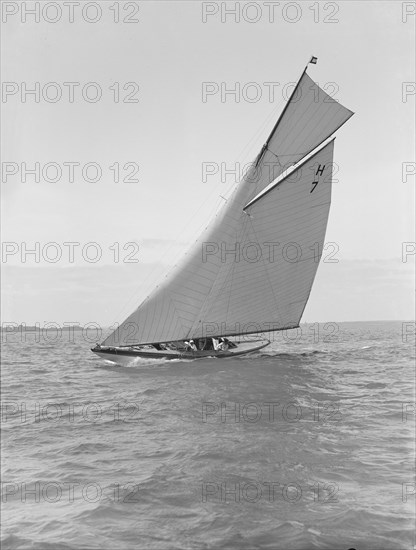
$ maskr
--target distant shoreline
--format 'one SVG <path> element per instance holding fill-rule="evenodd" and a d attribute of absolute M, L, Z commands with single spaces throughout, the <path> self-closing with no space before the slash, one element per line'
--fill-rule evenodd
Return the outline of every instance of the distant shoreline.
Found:
<path fill-rule="evenodd" d="M 23 331 L 29 331 L 31 332 L 49 330 L 76 331 L 82 331 L 92 329 L 91 323 L 86 323 L 84 326 L 79 324 L 77 325 L 61 325 L 58 323 L 52 323 L 48 322 L 41 326 L 39 322 L 37 325 L 26 325 L 21 323 L 17 325 L 17 323 L 10 321 L 12 322 L 4 322 L 0 328 L 0 332 L 7 332 L 9 333 Z M 414 322 L 414 319 L 406 320 L 379 320 L 357 321 L 315 321 L 301 322 L 300 326 L 308 325 L 332 323 L 347 324 L 369 324 Z M 111 327 L 104 327 L 99 327 L 103 330 L 110 330 Z M 49 324 L 53 326 L 44 326 Z"/>

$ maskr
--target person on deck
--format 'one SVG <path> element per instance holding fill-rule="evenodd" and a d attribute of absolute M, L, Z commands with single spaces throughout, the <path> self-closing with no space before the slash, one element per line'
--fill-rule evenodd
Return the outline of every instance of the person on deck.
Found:
<path fill-rule="evenodd" d="M 227 346 L 227 349 L 231 348 L 235 348 L 238 346 L 233 342 L 232 342 L 226 338 L 223 338 L 223 340 Z"/>
<path fill-rule="evenodd" d="M 221 351 L 227 351 L 228 349 L 228 344 L 225 340 L 224 338 L 220 338 L 220 341 L 218 345 L 218 350 Z"/>
<path fill-rule="evenodd" d="M 188 352 L 190 350 L 194 351 L 197 351 L 197 348 L 193 340 L 188 341 L 190 342 L 186 341 L 185 340 L 185 344 Z"/>

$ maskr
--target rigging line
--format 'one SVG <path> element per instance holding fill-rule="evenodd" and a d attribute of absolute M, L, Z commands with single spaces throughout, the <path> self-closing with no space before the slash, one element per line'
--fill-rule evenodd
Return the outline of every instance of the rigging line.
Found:
<path fill-rule="evenodd" d="M 244 157 L 246 160 L 250 153 L 249 152 L 250 148 L 253 148 L 253 142 L 260 137 L 263 132 L 268 124 L 271 120 L 275 120 L 277 112 L 281 110 L 281 102 L 278 102 L 272 111 L 266 116 L 264 120 L 247 143 L 243 147 L 240 151 L 237 157 Z M 247 150 L 247 152 L 244 151 Z"/>
<path fill-rule="evenodd" d="M 263 153 L 274 134 L 287 108 L 295 94 L 302 78 L 306 72 L 309 64 L 307 64 L 285 104 L 276 122 L 263 147 L 254 159 L 253 164 L 257 165 L 261 158 Z M 276 112 L 281 109 L 282 101 L 279 101 L 273 110 L 268 114 L 259 128 L 248 142 L 240 151 L 237 157 L 242 157 L 244 152 L 247 148 L 247 153 L 243 156 L 248 157 L 248 151 L 249 147 L 253 141 L 259 137 L 261 133 L 271 119 L 275 117 Z"/>
<path fill-rule="evenodd" d="M 284 98 L 280 98 L 274 106 L 271 112 L 268 113 L 260 124 L 260 125 L 253 135 L 240 151 L 238 156 L 242 156 L 245 149 L 248 149 L 253 141 L 262 133 L 268 123 L 273 119 L 275 120 L 275 116 L 278 111 L 283 107 L 285 103 L 283 99 Z"/>
<path fill-rule="evenodd" d="M 281 164 L 279 158 L 279 156 L 290 156 L 288 154 L 284 155 L 280 155 L 278 156 L 277 154 L 266 146 L 265 145 L 265 150 L 269 151 L 271 154 L 275 156 L 281 166 Z"/>
<path fill-rule="evenodd" d="M 150 286 L 148 283 L 153 280 L 154 281 L 158 269 L 155 266 L 147 275 L 141 284 L 141 287 L 134 290 L 133 291 L 119 310 L 119 312 L 115 315 L 116 319 L 130 315 L 152 294 L 155 289 L 154 285 Z M 191 222 L 198 214 L 205 202 L 195 210 L 190 218 L 189 218 L 178 232 L 174 240 L 170 244 L 163 248 L 160 254 L 160 258 L 169 258 L 168 263 L 168 267 L 161 274 L 157 275 L 157 288 L 170 275 L 177 265 L 176 263 L 169 265 L 170 261 L 169 257 L 171 253 L 177 245 L 177 243 L 188 228 Z M 203 234 L 210 221 L 212 221 L 212 216 L 214 211 L 220 212 L 223 201 L 217 201 L 216 204 L 211 208 L 208 219 L 200 225 L 196 231 L 198 238 Z M 188 243 L 180 247 L 182 256 L 192 248 L 192 244 Z M 144 295 L 140 300 L 139 299 L 143 286 L 149 286 Z M 127 311 L 135 306 L 131 305 L 134 300 L 135 303 L 140 302 L 129 314 Z M 113 324 L 118 323 L 117 319 Z M 212 197 L 213 192 L 209 193 Z"/>
<path fill-rule="evenodd" d="M 281 109 L 281 101 L 275 107 L 271 113 L 267 115 L 264 121 L 254 135 L 240 151 L 235 158 L 240 159 L 240 164 L 244 165 L 249 162 L 249 158 L 252 159 L 254 154 L 254 160 L 249 164 L 254 165 L 255 163 L 256 154 L 255 152 L 249 156 L 249 152 L 245 153 L 244 151 L 250 147 L 252 142 L 262 133 L 266 125 L 270 119 L 275 118 L 275 113 Z M 225 190 L 225 196 L 232 192 L 232 190 L 238 187 L 244 180 L 247 171 L 239 177 L 238 181 L 233 183 Z M 220 184 L 215 187 L 215 191 L 221 185 Z"/>
<path fill-rule="evenodd" d="M 254 154 L 254 160 L 250 163 L 254 165 L 255 161 L 256 153 L 251 154 L 248 149 L 252 146 L 252 142 L 259 137 L 270 120 L 275 118 L 276 112 L 281 109 L 282 102 L 280 100 L 271 113 L 269 113 L 261 124 L 257 131 L 253 134 L 252 138 L 247 142 L 236 156 L 237 159 L 241 159 L 239 163 L 244 165 L 249 162 L 249 159 L 252 159 Z M 244 179 L 244 173 L 238 181 L 233 183 L 226 189 L 225 193 L 226 195 L 231 192 L 233 188 L 235 188 L 241 184 Z M 215 189 L 216 191 L 222 182 L 216 186 Z M 244 151 L 247 149 L 247 152 Z"/>

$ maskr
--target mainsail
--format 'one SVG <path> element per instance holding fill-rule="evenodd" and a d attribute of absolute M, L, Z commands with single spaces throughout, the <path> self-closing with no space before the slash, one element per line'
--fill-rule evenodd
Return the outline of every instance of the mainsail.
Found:
<path fill-rule="evenodd" d="M 114 346 L 174 341 L 209 336 L 227 336 L 281 330 L 298 326 L 310 292 L 322 252 L 331 198 L 331 192 L 334 140 L 327 143 L 296 167 L 289 175 L 276 179 L 291 164 L 295 164 L 317 148 L 354 113 L 332 99 L 310 79 L 305 70 L 283 112 L 256 161 L 209 228 L 202 235 L 184 261 L 160 286 L 156 288 L 124 322 L 104 340 L 103 345 Z M 272 163 L 274 168 L 273 173 L 268 169 Z"/>

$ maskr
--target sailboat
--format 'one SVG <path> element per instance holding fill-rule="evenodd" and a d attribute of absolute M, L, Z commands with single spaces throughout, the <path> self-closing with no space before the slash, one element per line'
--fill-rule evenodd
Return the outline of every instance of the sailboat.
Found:
<path fill-rule="evenodd" d="M 316 64 L 317 58 L 313 56 L 303 71 L 271 132 L 250 168 L 224 205 L 184 259 L 118 328 L 91 350 L 101 357 L 118 363 L 123 359 L 146 358 L 178 359 L 208 357 L 233 357 L 259 351 L 271 343 L 263 334 L 297 328 L 308 300 L 322 253 L 331 200 L 334 142 L 333 134 L 354 114 L 331 97 L 306 73 L 310 63 Z"/>

